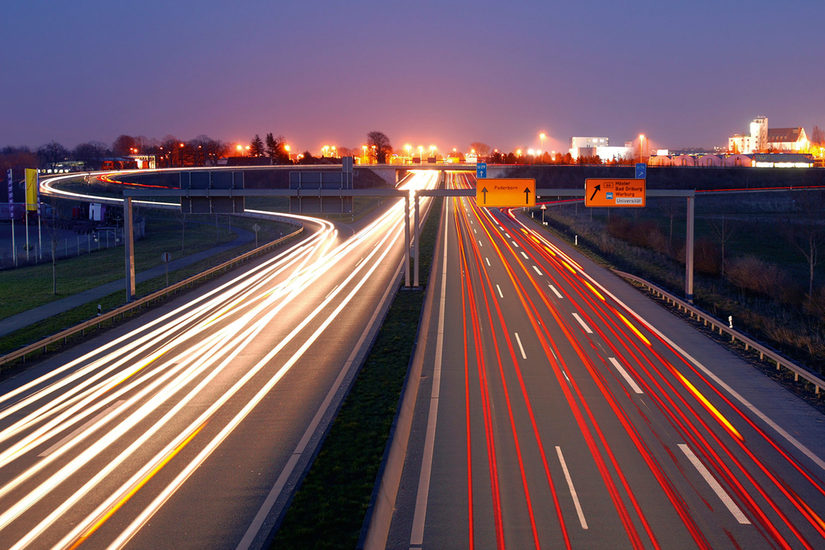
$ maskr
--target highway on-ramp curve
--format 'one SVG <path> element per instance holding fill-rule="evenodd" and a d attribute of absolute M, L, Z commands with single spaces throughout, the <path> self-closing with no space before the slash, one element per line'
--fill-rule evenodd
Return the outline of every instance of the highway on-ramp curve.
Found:
<path fill-rule="evenodd" d="M 822 415 L 613 276 L 564 245 L 554 243 L 534 225 L 511 211 L 480 209 L 472 198 L 445 201 L 443 229 L 432 274 L 432 316 L 417 352 L 424 354 L 419 395 L 387 547 L 400 549 L 509 548 L 822 548 L 825 544 L 825 498 Z M 469 177 L 460 177 L 456 185 L 471 186 Z"/>
<path fill-rule="evenodd" d="M 23 372 L 0 385 L 0 539 L 4 548 L 245 548 L 259 544 L 271 525 L 271 513 L 284 503 L 332 411 L 329 406 L 351 378 L 379 308 L 397 282 L 403 247 L 403 201 L 394 201 L 364 229 L 345 237 L 326 221 L 307 238 L 281 252 L 124 326 Z M 415 174 L 405 185 L 432 188 L 438 174 Z"/>

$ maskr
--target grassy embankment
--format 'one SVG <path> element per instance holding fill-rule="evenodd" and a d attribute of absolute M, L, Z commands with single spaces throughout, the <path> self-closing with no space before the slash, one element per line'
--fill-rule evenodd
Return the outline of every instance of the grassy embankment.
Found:
<path fill-rule="evenodd" d="M 799 207 L 799 199 L 813 200 L 813 195 L 765 194 L 741 196 L 696 197 L 694 303 L 722 320 L 732 316 L 736 328 L 821 374 L 825 371 L 825 287 L 821 282 L 825 276 L 825 264 L 815 266 L 813 296 L 808 295 L 808 265 L 803 254 L 793 243 L 794 236 L 821 225 L 821 220 L 807 219 Z M 684 294 L 684 264 L 685 212 L 684 199 L 649 199 L 646 209 L 588 209 L 581 205 L 567 205 L 548 208 L 544 213 L 550 229 L 570 242 L 577 234 L 579 246 L 603 263 L 648 279 L 679 296 Z M 807 397 L 804 387 L 793 385 L 793 376 L 763 365 L 763 371 Z M 758 355 L 742 352 L 750 362 L 758 363 Z M 538 210 L 535 215 L 538 221 L 542 215 Z"/>
<path fill-rule="evenodd" d="M 424 298 L 424 291 L 397 293 L 371 351 L 331 427 L 318 455 L 291 504 L 271 546 L 278 549 L 307 548 L 352 548 L 356 546 L 398 404 L 416 336 Z M 442 199 L 435 199 L 421 237 L 420 250 L 421 286 L 427 285 L 438 228 Z"/>
<path fill-rule="evenodd" d="M 57 294 L 53 293 L 51 263 L 0 272 L 0 317 L 6 317 L 98 286 L 124 277 L 124 252 L 121 246 L 58 261 L 55 267 Z M 161 254 L 168 251 L 174 260 L 233 241 L 237 235 L 230 229 L 228 216 L 219 216 L 217 228 L 212 217 L 210 222 L 201 222 L 192 216 L 187 217 L 184 232 L 181 219 L 167 213 L 152 211 L 144 211 L 147 221 L 146 237 L 135 243 L 135 264 L 137 273 L 162 264 Z M 13 350 L 95 316 L 98 303 L 105 312 L 125 304 L 125 291 L 119 291 L 105 297 L 80 306 L 0 338 L 0 354 Z M 187 267 L 169 272 L 169 283 L 173 284 L 253 249 L 255 244 L 253 240 L 231 248 Z M 231 225 L 251 231 L 255 223 L 260 227 L 258 235 L 259 243 L 268 242 L 294 230 L 294 226 L 269 221 L 232 217 Z M 142 296 L 163 288 L 167 282 L 164 274 L 136 285 L 136 296 Z"/>

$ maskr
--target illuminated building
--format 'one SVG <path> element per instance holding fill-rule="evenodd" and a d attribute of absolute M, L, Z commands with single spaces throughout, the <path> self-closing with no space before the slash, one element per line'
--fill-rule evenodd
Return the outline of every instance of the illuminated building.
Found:
<path fill-rule="evenodd" d="M 807 151 L 810 147 L 810 142 L 807 137 L 804 128 L 800 127 L 795 127 L 791 128 L 773 128 L 768 130 L 767 135 L 767 150 L 771 151 L 788 152 L 796 152 Z"/>
<path fill-rule="evenodd" d="M 728 139 L 728 151 L 732 153 L 747 154 L 770 152 L 797 152 L 808 151 L 811 145 L 802 127 L 779 128 L 769 128 L 767 116 L 759 116 L 749 123 L 750 135 L 735 134 Z"/>

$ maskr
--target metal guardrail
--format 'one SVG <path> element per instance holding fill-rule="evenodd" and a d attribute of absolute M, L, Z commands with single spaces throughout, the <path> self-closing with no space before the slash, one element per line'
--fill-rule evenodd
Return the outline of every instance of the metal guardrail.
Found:
<path fill-rule="evenodd" d="M 702 321 L 705 326 L 710 326 L 711 332 L 718 330 L 720 335 L 727 333 L 730 337 L 732 342 L 739 341 L 743 343 L 746 351 L 752 348 L 758 352 L 761 360 L 767 358 L 776 363 L 776 370 L 786 369 L 792 372 L 794 376 L 794 381 L 798 382 L 800 377 L 815 386 L 815 395 L 819 396 L 821 391 L 825 386 L 825 381 L 808 370 L 732 328 L 728 326 L 722 321 L 697 308 L 654 284 L 634 275 L 616 270 L 612 270 L 618 275 L 646 287 L 655 295 L 676 306 L 678 310 L 682 310 L 688 313 L 691 320 L 695 317 L 697 321 Z"/>
<path fill-rule="evenodd" d="M 300 227 L 296 231 L 261 246 L 232 259 L 136 300 L 110 311 L 78 324 L 5 355 L 0 356 L 0 366 L 19 359 L 25 360 L 26 356 L 42 349 L 45 354 L 49 345 L 53 344 L 61 340 L 65 343 L 68 338 L 78 333 L 83 334 L 88 329 L 138 308 L 209 276 L 277 246 L 303 232 L 304 228 Z"/>

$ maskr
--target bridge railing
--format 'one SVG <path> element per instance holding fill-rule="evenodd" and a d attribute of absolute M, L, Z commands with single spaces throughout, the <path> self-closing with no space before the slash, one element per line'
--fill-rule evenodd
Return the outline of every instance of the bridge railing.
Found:
<path fill-rule="evenodd" d="M 650 282 L 634 275 L 620 271 L 614 270 L 617 275 L 646 287 L 654 295 L 675 306 L 678 310 L 686 312 L 690 318 L 701 322 L 713 332 L 717 331 L 721 335 L 727 334 L 730 338 L 732 343 L 738 341 L 744 345 L 746 351 L 753 349 L 759 354 L 760 360 L 767 358 L 776 365 L 776 370 L 780 371 L 784 368 L 792 373 L 794 377 L 794 381 L 798 382 L 800 377 L 814 386 L 815 395 L 819 396 L 821 391 L 825 386 L 825 381 L 808 370 L 729 326 L 723 321 L 701 310 Z"/>

